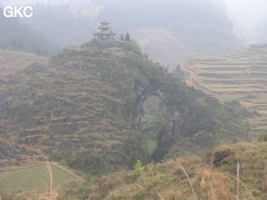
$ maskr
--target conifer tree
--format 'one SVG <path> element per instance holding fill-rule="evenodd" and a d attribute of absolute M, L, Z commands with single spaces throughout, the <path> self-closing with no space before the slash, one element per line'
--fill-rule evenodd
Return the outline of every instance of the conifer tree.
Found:
<path fill-rule="evenodd" d="M 130 36 L 128 32 L 125 37 L 125 41 L 130 41 Z"/>

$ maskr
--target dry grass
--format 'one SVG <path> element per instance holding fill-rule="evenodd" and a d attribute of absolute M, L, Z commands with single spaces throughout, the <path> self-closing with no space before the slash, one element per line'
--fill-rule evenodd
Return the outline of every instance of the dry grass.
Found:
<path fill-rule="evenodd" d="M 57 200 L 59 196 L 59 195 L 58 191 L 54 190 L 48 190 L 50 191 L 41 194 L 39 198 L 38 196 L 38 200 Z"/>
<path fill-rule="evenodd" d="M 246 189 L 250 196 L 253 200 L 257 200 L 253 197 L 253 195 L 243 182 L 239 180 L 239 179 L 232 176 L 232 178 L 234 178 L 237 182 L 238 186 L 237 191 L 237 195 L 236 195 L 239 200 L 238 195 L 239 197 L 239 184 L 240 184 Z"/>
<path fill-rule="evenodd" d="M 197 198 L 196 194 L 194 190 L 191 182 L 187 172 L 183 166 L 181 164 L 180 167 L 182 169 L 186 176 L 190 185 L 192 191 L 194 195 L 194 199 L 197 200 Z"/>
<path fill-rule="evenodd" d="M 205 199 L 209 199 L 216 200 L 216 199 L 227 200 L 235 199 L 234 195 L 231 191 L 229 187 L 229 183 L 231 182 L 230 178 L 225 174 L 221 172 L 217 172 L 212 170 L 213 169 L 199 169 L 197 173 L 198 175 L 198 180 L 195 184 L 198 189 L 198 193 L 201 198 Z"/>
<path fill-rule="evenodd" d="M 237 169 L 237 198 L 239 195 L 240 181 L 239 179 L 240 175 L 240 163 L 238 160 Z"/>
<path fill-rule="evenodd" d="M 55 200 L 64 199 L 69 200 L 80 199 L 79 195 L 86 190 L 90 191 L 88 196 L 82 199 L 99 200 L 118 200 L 178 200 L 186 199 L 198 200 L 202 199 L 213 200 L 258 200 L 266 199 L 267 195 L 266 175 L 267 157 L 267 142 L 258 142 L 245 142 L 233 145 L 225 144 L 218 147 L 213 151 L 222 151 L 224 150 L 231 151 L 231 155 L 224 159 L 222 166 L 217 168 L 206 162 L 207 159 L 203 159 L 195 157 L 183 157 L 176 160 L 169 160 L 164 163 L 158 164 L 150 164 L 146 167 L 142 169 L 141 173 L 137 174 L 133 171 L 122 171 L 111 175 L 105 176 L 93 183 L 87 183 L 80 187 L 74 182 L 62 186 L 57 190 L 51 190 L 49 189 L 42 193 L 25 193 L 20 195 L 27 197 L 33 196 L 33 199 L 44 200 Z M 236 167 L 236 173 L 232 175 L 228 172 L 232 167 Z M 72 194 L 74 190 L 79 192 L 75 194 Z"/>

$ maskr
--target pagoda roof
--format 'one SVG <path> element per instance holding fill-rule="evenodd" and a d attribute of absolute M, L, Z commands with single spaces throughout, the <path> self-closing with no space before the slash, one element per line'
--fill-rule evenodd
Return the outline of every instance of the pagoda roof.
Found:
<path fill-rule="evenodd" d="M 111 28 L 106 25 L 101 24 L 98 28 L 105 28 L 109 29 Z"/>
<path fill-rule="evenodd" d="M 100 26 L 99 26 L 97 31 L 92 33 L 94 34 L 94 35 L 100 39 L 104 40 L 108 40 L 112 38 L 113 38 L 114 34 L 115 35 L 117 34 L 113 31 L 109 29 L 112 29 L 108 26 L 109 22 L 105 21 L 101 21 L 103 22 L 100 22 Z"/>
<path fill-rule="evenodd" d="M 102 24 L 106 24 L 106 25 L 110 23 L 106 21 L 102 21 L 102 22 L 99 23 Z"/>
<path fill-rule="evenodd" d="M 100 30 L 98 31 L 93 33 L 93 34 L 98 35 L 98 34 L 101 35 L 116 35 L 116 33 L 112 31 L 104 31 Z"/>

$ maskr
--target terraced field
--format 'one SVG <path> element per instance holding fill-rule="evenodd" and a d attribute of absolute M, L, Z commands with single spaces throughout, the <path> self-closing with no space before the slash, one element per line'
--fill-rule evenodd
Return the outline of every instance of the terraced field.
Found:
<path fill-rule="evenodd" d="M 256 114 L 253 118 L 249 118 L 250 123 L 255 130 L 267 129 L 267 44 L 260 45 L 254 45 L 243 49 L 239 52 L 233 55 L 224 57 L 204 56 L 198 56 L 191 59 L 185 64 L 181 68 L 188 73 L 186 82 L 196 88 L 203 90 L 213 96 L 215 96 L 221 100 L 237 100 L 252 112 L 257 111 L 259 115 Z"/>
<path fill-rule="evenodd" d="M 50 180 L 52 180 L 53 188 L 63 183 L 73 180 L 77 180 L 77 177 L 62 169 L 57 166 L 53 165 L 41 164 L 43 165 L 39 165 L 31 167 L 19 168 L 15 170 L 11 170 L 0 173 L 0 194 L 3 194 L 7 192 L 18 192 L 29 191 L 37 189 L 40 190 L 44 190 L 49 188 L 51 183 Z"/>

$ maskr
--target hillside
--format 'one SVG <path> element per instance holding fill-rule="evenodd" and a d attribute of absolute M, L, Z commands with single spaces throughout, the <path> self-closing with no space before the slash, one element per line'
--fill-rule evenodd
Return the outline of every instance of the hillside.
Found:
<path fill-rule="evenodd" d="M 183 157 L 163 163 L 143 165 L 136 163 L 135 170 L 129 171 L 122 171 L 111 175 L 105 176 L 93 182 L 72 182 L 63 185 L 51 192 L 47 191 L 33 192 L 23 193 L 19 195 L 7 195 L 3 196 L 3 200 L 10 200 L 20 198 L 30 198 L 37 199 L 45 196 L 48 198 L 55 200 L 88 199 L 93 200 L 114 200 L 118 199 L 125 200 L 161 199 L 168 200 L 197 199 L 218 199 L 233 200 L 237 199 L 244 200 L 265 200 L 267 197 L 266 168 L 267 162 L 267 136 L 265 132 L 265 141 L 262 137 L 259 141 L 243 142 L 232 145 L 220 145 L 203 157 L 197 157 L 193 156 Z"/>
<path fill-rule="evenodd" d="M 21 144 L 14 144 L 12 140 L 6 140 L 3 136 L 0 140 L 0 171 L 1 171 L 12 166 L 27 166 L 35 164 L 41 163 L 46 159 L 38 152 L 33 149 Z M 12 78 L 15 74 L 24 69 L 33 63 L 46 64 L 48 61 L 48 59 L 44 57 L 38 56 L 34 54 L 20 52 L 7 50 L 0 50 L 0 82 L 1 84 L 0 88 L 2 88 L 4 84 Z M 2 134 L 6 131 L 6 127 L 1 124 L 0 127 L 0 134 Z M 4 106 L 2 100 L 0 104 L 2 108 Z"/>
<path fill-rule="evenodd" d="M 156 137 L 156 148 L 148 158 L 159 161 L 168 157 L 175 157 L 196 151 L 200 153 L 220 142 L 224 138 L 235 141 L 248 136 L 249 128 L 241 115 L 228 106 L 219 104 L 217 100 L 179 81 L 171 75 L 164 71 L 162 67 L 150 61 L 146 56 L 142 55 L 135 42 L 124 42 L 114 41 L 103 43 L 94 40 L 81 46 L 68 49 L 54 56 L 48 64 L 34 64 L 17 73 L 1 85 L 0 90 L 1 108 L 0 122 L 2 126 L 0 137 L 41 151 L 51 159 L 68 165 L 74 169 L 87 173 L 88 178 L 105 174 L 114 171 L 131 168 L 138 158 L 144 162 L 147 158 L 147 154 L 142 147 L 140 131 L 142 127 L 143 105 L 150 97 L 157 96 L 161 100 L 167 110 L 166 123 L 162 125 Z M 181 148 L 181 142 L 187 145 Z"/>
<path fill-rule="evenodd" d="M 254 45 L 244 49 L 235 54 L 225 57 L 203 56 L 199 56 L 191 59 L 181 68 L 187 72 L 187 83 L 199 89 L 203 90 L 209 94 L 223 100 L 237 100 L 252 113 L 254 112 L 254 115 L 248 115 L 248 119 L 255 130 L 262 130 L 267 128 L 267 115 L 266 111 L 267 105 L 267 83 L 266 62 L 267 44 L 263 44 L 259 45 Z"/>
<path fill-rule="evenodd" d="M 33 54 L 16 51 L 6 50 L 0 50 L 0 71 L 1 73 L 0 78 L 6 77 L 6 76 L 14 74 L 19 71 L 24 69 L 33 63 L 40 63 L 44 64 L 48 62 L 48 60 L 46 57 L 38 56 Z"/>
<path fill-rule="evenodd" d="M 136 40 L 141 47 L 143 52 L 147 53 L 152 60 L 161 64 L 165 66 L 166 69 L 168 65 L 168 71 L 172 71 L 178 63 L 184 62 L 186 58 L 188 58 L 197 54 L 197 51 L 193 49 L 190 45 L 184 42 L 185 41 L 176 35 L 178 34 L 171 30 L 165 28 L 159 27 L 141 27 L 130 31 L 131 36 Z"/>

